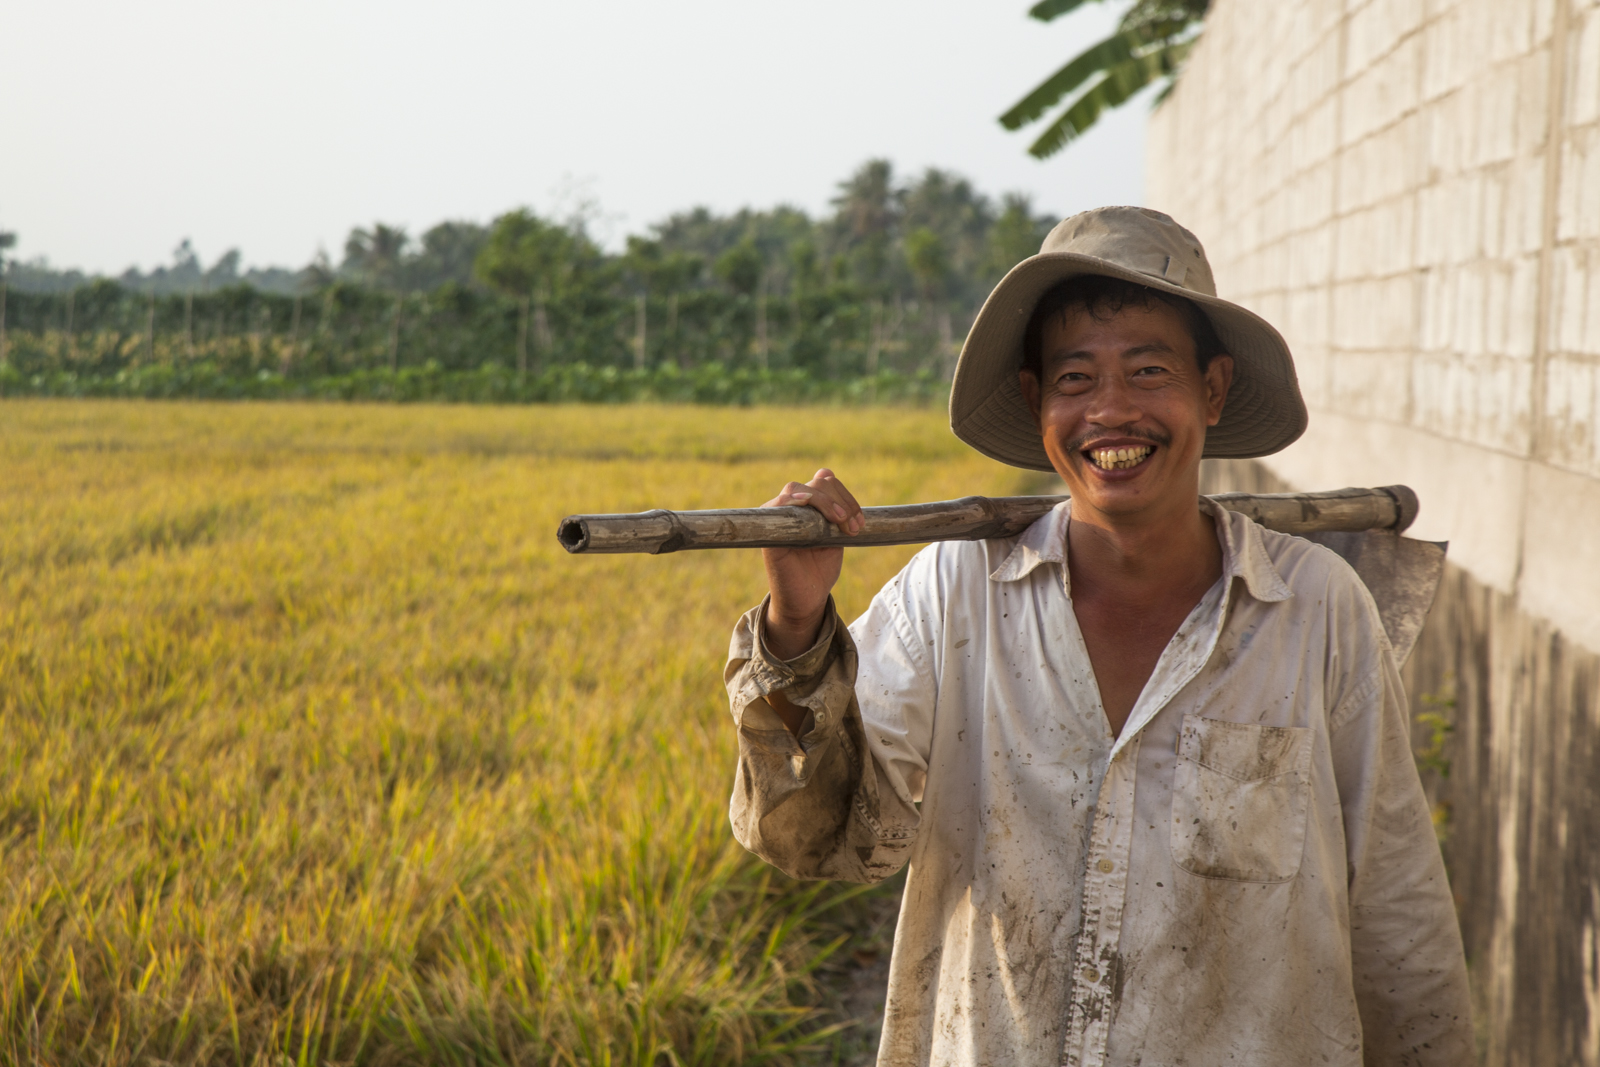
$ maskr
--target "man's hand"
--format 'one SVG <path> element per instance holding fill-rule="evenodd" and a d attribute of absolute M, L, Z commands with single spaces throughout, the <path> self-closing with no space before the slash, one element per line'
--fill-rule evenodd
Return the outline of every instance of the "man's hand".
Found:
<path fill-rule="evenodd" d="M 829 595 L 841 572 L 844 549 L 827 547 L 802 549 L 770 548 L 762 550 L 771 596 L 766 621 L 766 640 L 769 651 L 780 659 L 792 659 L 810 648 L 819 633 Z M 812 507 L 847 534 L 858 534 L 865 524 L 860 505 L 830 469 L 820 469 L 807 484 L 791 482 L 763 507 L 799 505 Z"/>

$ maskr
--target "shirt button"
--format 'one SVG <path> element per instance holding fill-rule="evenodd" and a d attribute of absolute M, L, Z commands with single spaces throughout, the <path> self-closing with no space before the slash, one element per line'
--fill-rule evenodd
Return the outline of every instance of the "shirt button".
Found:
<path fill-rule="evenodd" d="M 1097 865 L 1099 870 L 1103 873 L 1111 873 L 1114 869 L 1114 863 L 1108 859 L 1102 859 Z"/>
<path fill-rule="evenodd" d="M 1093 968 L 1087 968 L 1084 973 L 1084 978 L 1091 983 L 1095 983 L 1099 981 L 1100 976 L 1098 971 Z"/>

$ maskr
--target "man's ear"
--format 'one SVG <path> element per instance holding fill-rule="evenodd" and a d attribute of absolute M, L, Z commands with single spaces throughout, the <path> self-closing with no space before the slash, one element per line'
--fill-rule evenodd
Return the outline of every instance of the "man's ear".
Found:
<path fill-rule="evenodd" d="M 1233 378 L 1234 360 L 1229 354 L 1218 354 L 1213 357 L 1204 373 L 1204 380 L 1207 396 L 1207 426 L 1214 426 L 1219 422 Z"/>
<path fill-rule="evenodd" d="M 1018 370 L 1018 377 L 1020 389 L 1032 415 L 1036 427 L 1040 425 L 1041 405 L 1041 390 L 1038 376 L 1030 369 L 1024 367 Z"/>

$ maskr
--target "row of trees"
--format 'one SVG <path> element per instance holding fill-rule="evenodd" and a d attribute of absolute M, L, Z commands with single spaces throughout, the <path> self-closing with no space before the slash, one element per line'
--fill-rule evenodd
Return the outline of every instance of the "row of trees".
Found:
<path fill-rule="evenodd" d="M 829 215 L 818 220 L 789 207 L 721 215 L 702 208 L 674 215 L 610 254 L 596 243 L 582 217 L 552 219 L 518 208 L 485 225 L 445 221 L 413 240 L 402 227 L 379 223 L 351 231 L 338 266 L 322 256 L 302 270 L 240 272 L 237 251 L 204 268 L 185 241 L 169 267 L 64 285 L 37 283 L 44 266 L 9 263 L 0 274 L 0 357 L 15 373 L 112 375 L 148 365 L 204 362 L 222 373 L 314 376 L 431 365 L 454 371 L 495 364 L 529 374 L 560 364 L 689 370 L 708 363 L 763 370 L 792 369 L 830 378 L 869 376 L 885 371 L 947 375 L 961 337 L 990 287 L 1009 267 L 1036 250 L 1050 223 L 1021 195 L 991 200 L 957 175 L 934 169 L 901 183 L 888 162 L 875 159 L 840 184 Z"/>

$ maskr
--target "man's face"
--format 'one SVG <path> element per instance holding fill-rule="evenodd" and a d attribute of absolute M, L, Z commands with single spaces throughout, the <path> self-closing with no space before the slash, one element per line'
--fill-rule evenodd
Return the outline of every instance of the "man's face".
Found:
<path fill-rule="evenodd" d="M 1147 308 L 1127 307 L 1107 318 L 1098 318 L 1078 307 L 1044 325 L 1040 376 L 1023 369 L 1020 383 L 1038 424 L 1052 465 L 1065 481 L 1075 502 L 1107 515 L 1131 517 L 1155 506 L 1191 503 L 1198 490 L 1198 468 L 1207 427 L 1217 424 L 1231 380 L 1232 357 L 1218 354 L 1203 374 L 1198 367 L 1194 344 L 1180 312 L 1154 299 Z"/>

